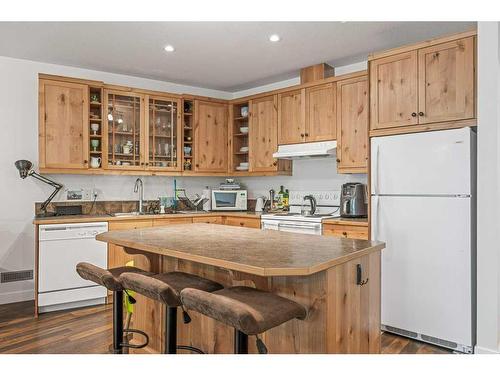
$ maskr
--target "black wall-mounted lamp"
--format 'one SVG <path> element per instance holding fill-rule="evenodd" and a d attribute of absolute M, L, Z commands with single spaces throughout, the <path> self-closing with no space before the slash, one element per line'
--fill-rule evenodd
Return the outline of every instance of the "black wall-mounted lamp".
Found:
<path fill-rule="evenodd" d="M 55 188 L 51 195 L 43 202 L 41 206 L 42 216 L 53 216 L 53 213 L 47 213 L 47 206 L 60 190 L 64 186 L 56 182 L 35 172 L 32 168 L 32 163 L 27 160 L 19 160 L 15 162 L 15 167 L 19 170 L 20 178 L 24 179 L 29 176 L 30 176 L 51 186 Z"/>

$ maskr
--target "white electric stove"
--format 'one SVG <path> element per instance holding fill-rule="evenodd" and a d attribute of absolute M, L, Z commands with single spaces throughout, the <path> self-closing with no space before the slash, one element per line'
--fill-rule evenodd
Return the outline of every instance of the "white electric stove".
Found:
<path fill-rule="evenodd" d="M 290 209 L 288 213 L 273 213 L 261 215 L 261 228 L 268 230 L 277 230 L 298 233 L 322 235 L 322 221 L 326 219 L 340 217 L 340 191 L 290 191 L 289 202 Z M 311 195 L 315 197 L 317 205 L 315 214 L 307 216 L 301 215 L 301 209 L 303 204 L 310 208 L 310 203 L 302 198 L 307 195 Z"/>

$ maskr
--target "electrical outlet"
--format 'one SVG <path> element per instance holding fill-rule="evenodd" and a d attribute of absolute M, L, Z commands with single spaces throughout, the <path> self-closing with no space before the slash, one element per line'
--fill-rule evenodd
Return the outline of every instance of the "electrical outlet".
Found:
<path fill-rule="evenodd" d="M 83 189 L 83 200 L 88 201 L 92 200 L 93 199 L 92 194 L 92 189 Z"/>

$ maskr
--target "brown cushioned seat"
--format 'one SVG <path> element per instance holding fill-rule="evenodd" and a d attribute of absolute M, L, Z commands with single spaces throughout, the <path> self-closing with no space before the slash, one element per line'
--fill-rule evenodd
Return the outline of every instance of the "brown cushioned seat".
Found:
<path fill-rule="evenodd" d="M 153 275 L 153 273 L 145 271 L 135 267 L 128 266 L 106 269 L 101 268 L 86 262 L 81 262 L 77 264 L 76 269 L 77 273 L 84 279 L 89 280 L 103 286 L 112 291 L 121 291 L 124 289 L 119 278 L 120 275 L 125 272 L 130 273 L 146 275 Z"/>
<path fill-rule="evenodd" d="M 275 294 L 248 287 L 240 286 L 228 288 L 211 293 L 193 289 L 184 289 L 181 293 L 181 298 L 183 305 L 187 308 L 195 311 L 231 326 L 247 335 L 257 335 L 295 318 L 300 319 L 305 319 L 307 312 L 303 306 L 295 302 Z"/>
<path fill-rule="evenodd" d="M 124 288 L 135 291 L 140 294 L 165 304 L 170 307 L 177 307 L 182 305 L 180 298 L 180 292 L 186 288 L 192 288 L 196 290 L 202 290 L 207 292 L 211 292 L 224 288 L 221 284 L 198 276 L 182 272 L 168 272 L 154 275 L 146 275 L 135 273 L 124 273 L 120 276 L 120 280 Z"/>

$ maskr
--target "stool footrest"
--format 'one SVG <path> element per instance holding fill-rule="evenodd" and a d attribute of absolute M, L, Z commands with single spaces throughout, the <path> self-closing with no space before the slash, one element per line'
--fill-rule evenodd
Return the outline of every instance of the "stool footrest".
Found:
<path fill-rule="evenodd" d="M 123 329 L 124 334 L 125 333 L 131 333 L 138 334 L 144 337 L 145 341 L 144 343 L 140 344 L 135 344 L 123 343 L 125 342 L 120 343 L 120 346 L 130 348 L 139 349 L 143 348 L 147 346 L 149 342 L 149 337 L 145 332 L 135 329 Z"/>
<path fill-rule="evenodd" d="M 178 345 L 176 348 L 180 350 L 186 350 L 194 352 L 198 354 L 206 354 L 201 350 L 195 347 L 183 345 Z"/>

